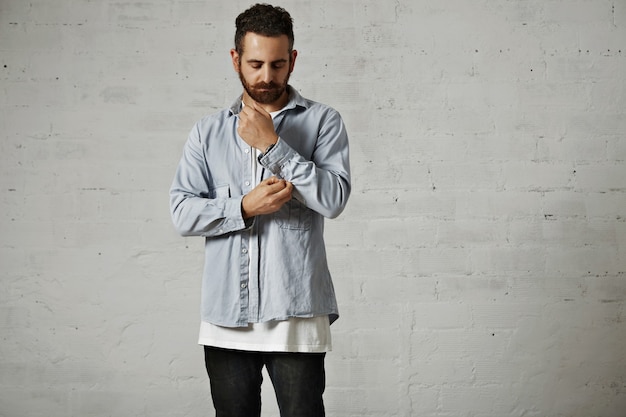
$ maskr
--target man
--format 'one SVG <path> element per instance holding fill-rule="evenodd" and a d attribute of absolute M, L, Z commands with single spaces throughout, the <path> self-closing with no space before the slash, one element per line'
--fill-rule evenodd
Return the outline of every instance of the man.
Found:
<path fill-rule="evenodd" d="M 291 16 L 284 9 L 257 3 L 236 18 L 235 48 L 230 52 L 233 65 L 243 85 L 243 93 L 230 108 L 206 117 L 197 123 L 190 133 L 170 191 L 171 214 L 176 228 L 183 236 L 205 236 L 205 265 L 202 282 L 200 343 L 205 348 L 205 362 L 217 417 L 248 417 L 260 415 L 261 369 L 265 366 L 273 384 L 282 417 L 301 416 L 324 416 L 323 394 L 325 387 L 324 359 L 331 346 L 330 325 L 338 316 L 336 300 L 327 262 L 323 237 L 324 218 L 338 217 L 346 205 L 351 190 L 347 133 L 340 115 L 329 107 L 304 98 L 287 83 L 295 65 L 297 53 L 293 48 L 294 39 Z"/>

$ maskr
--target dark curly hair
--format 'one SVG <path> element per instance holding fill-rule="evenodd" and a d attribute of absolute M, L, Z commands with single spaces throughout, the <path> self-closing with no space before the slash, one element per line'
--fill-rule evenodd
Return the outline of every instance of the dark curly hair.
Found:
<path fill-rule="evenodd" d="M 236 19 L 235 48 L 239 55 L 243 55 L 243 40 L 246 34 L 250 32 L 269 37 L 277 37 L 285 34 L 289 40 L 289 53 L 293 50 L 294 39 L 293 26 L 293 21 L 289 13 L 281 7 L 277 7 L 266 4 L 256 4 L 239 15 Z"/>

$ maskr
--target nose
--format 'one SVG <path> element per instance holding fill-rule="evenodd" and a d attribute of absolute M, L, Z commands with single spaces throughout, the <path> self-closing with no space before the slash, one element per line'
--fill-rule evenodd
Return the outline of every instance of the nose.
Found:
<path fill-rule="evenodd" d="M 264 66 L 263 67 L 262 76 L 262 80 L 263 82 L 268 83 L 272 81 L 273 77 L 273 71 L 271 67 L 272 66 L 266 65 Z"/>

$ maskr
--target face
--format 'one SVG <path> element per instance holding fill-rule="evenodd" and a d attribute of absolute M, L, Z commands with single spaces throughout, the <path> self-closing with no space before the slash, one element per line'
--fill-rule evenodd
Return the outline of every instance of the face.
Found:
<path fill-rule="evenodd" d="M 231 55 L 234 68 L 238 74 L 244 88 L 244 99 L 246 95 L 260 104 L 270 106 L 284 104 L 288 99 L 286 89 L 290 75 L 293 70 L 297 53 L 294 49 L 290 54 L 288 37 L 284 35 L 277 37 L 268 37 L 248 32 L 243 39 L 243 52 L 241 56 L 235 50 L 231 50 Z"/>

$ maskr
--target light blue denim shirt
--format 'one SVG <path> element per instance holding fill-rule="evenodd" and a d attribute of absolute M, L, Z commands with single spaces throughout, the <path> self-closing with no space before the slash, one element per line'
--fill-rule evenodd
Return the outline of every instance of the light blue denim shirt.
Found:
<path fill-rule="evenodd" d="M 331 323 L 339 317 L 335 294 L 327 263 L 323 233 L 325 217 L 334 218 L 343 211 L 351 191 L 348 138 L 344 124 L 338 112 L 327 106 L 304 98 L 294 89 L 289 87 L 290 100 L 284 109 L 274 117 L 274 126 L 279 137 L 277 144 L 266 154 L 259 157 L 258 164 L 250 163 L 255 151 L 237 135 L 238 115 L 241 108 L 241 96 L 230 108 L 204 118 L 195 125 L 188 138 L 170 192 L 170 207 L 174 226 L 184 236 L 205 236 L 205 263 L 202 283 L 201 320 L 218 325 L 232 327 L 246 326 L 251 322 L 263 322 L 290 318 L 329 315 Z M 252 170 L 257 165 L 255 178 L 264 178 L 276 175 L 294 184 L 293 198 L 277 212 L 244 221 L 241 210 L 242 197 L 255 187 Z"/>

